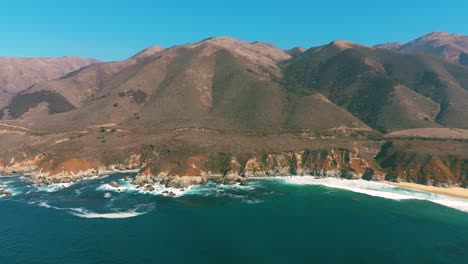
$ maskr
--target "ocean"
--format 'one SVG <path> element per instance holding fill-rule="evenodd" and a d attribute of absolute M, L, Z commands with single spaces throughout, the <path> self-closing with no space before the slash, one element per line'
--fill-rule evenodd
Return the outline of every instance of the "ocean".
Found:
<path fill-rule="evenodd" d="M 72 184 L 37 187 L 25 180 L 23 176 L 0 177 L 0 187 L 15 193 L 10 197 L 0 197 L 0 263 L 68 263 L 238 263 L 468 263 L 468 200 L 409 190 L 374 182 L 333 179 L 318 179 L 311 177 L 294 177 L 259 179 L 250 179 L 250 186 L 222 186 L 211 183 L 181 191 L 157 186 L 153 192 L 143 192 L 124 180 L 126 176 L 135 176 L 129 173 L 86 180 Z M 115 180 L 121 187 L 115 188 L 108 184 Z M 167 196 L 171 190 L 177 197 Z"/>

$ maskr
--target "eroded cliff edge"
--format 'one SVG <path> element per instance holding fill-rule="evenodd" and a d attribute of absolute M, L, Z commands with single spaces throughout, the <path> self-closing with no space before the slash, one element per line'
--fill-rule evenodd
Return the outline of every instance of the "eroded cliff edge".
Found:
<path fill-rule="evenodd" d="M 328 139 L 294 135 L 232 135 L 203 131 L 180 131 L 155 135 L 128 135 L 123 132 L 82 134 L 69 135 L 66 139 L 56 140 L 54 144 L 50 144 L 50 139 L 43 142 L 32 136 L 30 145 L 17 146 L 1 154 L 0 174 L 28 173 L 31 180 L 38 184 L 46 184 L 75 181 L 79 179 L 126 170 L 133 170 L 139 172 L 133 183 L 143 187 L 148 184 L 160 183 L 170 187 L 183 188 L 193 184 L 202 184 L 211 179 L 221 183 L 230 184 L 238 182 L 243 184 L 248 177 L 307 175 L 353 179 L 402 181 L 443 187 L 468 186 L 468 143 L 464 141 L 393 140 L 375 141 L 360 139 L 353 140 L 336 138 Z"/>

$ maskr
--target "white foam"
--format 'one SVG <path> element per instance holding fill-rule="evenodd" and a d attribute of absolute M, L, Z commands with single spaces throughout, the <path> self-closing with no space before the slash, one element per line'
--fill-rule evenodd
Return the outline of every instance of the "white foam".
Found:
<path fill-rule="evenodd" d="M 212 196 L 220 196 L 224 195 L 226 191 L 238 190 L 242 190 L 246 191 L 256 189 L 252 186 L 243 186 L 238 183 L 237 183 L 233 185 L 228 185 L 218 184 L 211 182 L 208 183 L 204 185 L 202 185 L 192 186 L 187 192 L 187 194 L 195 195 Z"/>
<path fill-rule="evenodd" d="M 74 183 L 75 182 L 72 182 L 68 183 L 56 183 L 45 186 L 43 186 L 36 188 L 40 191 L 47 192 L 57 192 L 57 191 L 71 187 Z"/>
<path fill-rule="evenodd" d="M 103 184 L 96 189 L 99 191 L 110 191 L 119 192 L 124 191 L 128 188 L 122 187 L 124 186 L 114 187 L 109 184 Z"/>
<path fill-rule="evenodd" d="M 264 201 L 260 199 L 251 199 L 244 201 L 249 204 L 256 204 L 263 203 Z"/>
<path fill-rule="evenodd" d="M 415 191 L 398 187 L 383 183 L 366 181 L 364 180 L 350 180 L 335 178 L 318 178 L 311 176 L 294 176 L 290 177 L 278 178 L 289 184 L 302 185 L 319 185 L 337 189 L 341 189 L 376 197 L 395 200 L 405 200 L 409 199 L 424 200 L 462 211 L 468 212 L 468 200 L 443 195 L 420 191 Z"/>
<path fill-rule="evenodd" d="M 43 202 L 35 203 L 33 202 L 29 204 L 37 204 L 39 206 L 52 209 L 59 210 L 72 211 L 80 213 L 82 213 L 86 212 L 86 209 L 82 208 L 63 208 L 49 205 L 47 202 Z"/>
<path fill-rule="evenodd" d="M 133 184 L 125 181 L 119 181 L 119 187 L 114 187 L 107 183 L 100 185 L 96 190 L 100 191 L 113 192 L 122 192 L 133 193 L 148 194 L 164 196 L 169 196 L 172 192 L 174 197 L 179 197 L 185 195 L 193 187 L 184 188 L 186 189 L 170 188 L 166 187 L 160 184 L 156 184 L 150 185 L 155 189 L 151 191 L 141 188 Z"/>
<path fill-rule="evenodd" d="M 79 179 L 75 182 L 63 183 L 55 183 L 44 186 L 37 187 L 38 191 L 49 192 L 54 192 L 71 187 L 72 185 L 76 183 L 90 181 L 98 179 L 102 179 L 106 178 L 111 175 L 108 173 L 104 173 L 102 174 L 96 175 Z M 80 190 L 77 190 L 77 194 L 79 195 Z"/>
<path fill-rule="evenodd" d="M 370 196 L 379 197 L 396 200 L 414 199 L 414 197 L 409 195 L 394 192 L 395 187 L 391 185 L 361 180 L 348 180 L 336 178 L 318 178 L 311 176 L 301 176 L 297 177 L 285 177 L 284 179 L 287 183 L 301 185 L 319 185 L 328 187 L 338 189 L 348 190 L 353 192 L 365 194 Z"/>
<path fill-rule="evenodd" d="M 21 193 L 14 188 L 9 188 L 8 186 L 4 185 L 2 186 L 0 186 L 2 190 L 6 191 L 7 192 L 11 193 L 11 197 L 12 196 L 15 196 Z M 10 197 L 10 196 L 4 195 L 0 195 L 0 198 L 6 198 Z"/>
<path fill-rule="evenodd" d="M 468 212 L 468 203 L 466 200 L 458 199 L 459 200 L 451 199 L 444 199 L 438 198 L 440 199 L 433 199 L 429 201 L 448 207 L 462 211 L 467 212 Z"/>
<path fill-rule="evenodd" d="M 49 205 L 47 202 L 41 202 L 37 203 L 31 203 L 43 207 L 58 210 L 68 211 L 73 215 L 84 218 L 100 218 L 117 219 L 135 217 L 147 213 L 145 212 L 137 212 L 134 210 L 124 212 L 102 213 L 97 213 L 87 210 L 83 208 L 63 208 Z"/>
<path fill-rule="evenodd" d="M 193 185 L 183 189 L 167 187 L 160 184 L 152 184 L 151 186 L 154 190 L 150 191 L 123 180 L 118 181 L 119 187 L 114 187 L 107 183 L 102 184 L 95 190 L 101 191 L 123 193 L 121 192 L 130 193 L 134 193 L 147 194 L 170 197 L 180 197 L 186 195 L 196 195 L 220 197 L 228 197 L 238 199 L 242 199 L 247 201 L 247 196 L 240 195 L 229 193 L 226 191 L 237 190 L 251 190 L 256 189 L 252 186 L 242 186 L 238 183 L 234 185 L 229 185 L 217 184 L 212 182 L 202 185 Z M 249 203 L 258 203 L 250 201 Z"/>
<path fill-rule="evenodd" d="M 105 213 L 96 213 L 92 212 L 78 213 L 72 213 L 73 215 L 84 218 L 93 219 L 100 218 L 111 219 L 115 219 L 132 218 L 146 213 L 140 213 L 133 211 L 129 211 L 127 212 Z"/>

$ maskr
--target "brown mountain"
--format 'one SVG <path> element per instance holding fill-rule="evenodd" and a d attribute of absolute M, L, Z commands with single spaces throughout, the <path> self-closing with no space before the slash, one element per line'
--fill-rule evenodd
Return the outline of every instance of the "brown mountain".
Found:
<path fill-rule="evenodd" d="M 79 69 L 90 64 L 97 63 L 97 60 L 77 57 L 47 58 L 16 58 L 0 57 L 0 107 L 4 106 L 10 99 L 20 91 L 36 83 L 44 81 L 58 78 L 68 73 Z"/>
<path fill-rule="evenodd" d="M 305 49 L 302 47 L 294 47 L 294 48 L 287 50 L 286 53 L 287 53 L 291 56 L 294 57 L 299 55 L 303 53 L 304 51 L 305 53 Z"/>
<path fill-rule="evenodd" d="M 456 128 L 468 128 L 468 85 L 467 68 L 430 56 L 397 53 L 389 50 L 363 46 L 344 41 L 335 41 L 328 45 L 311 49 L 289 62 L 285 69 L 285 82 L 293 91 L 320 92 L 337 105 L 344 108 L 369 125 L 382 131 L 386 131 L 413 128 L 444 126 Z"/>
<path fill-rule="evenodd" d="M 453 63 L 458 63 L 464 65 L 468 65 L 468 36 L 460 34 L 451 34 L 447 32 L 433 32 L 405 44 L 397 43 L 390 43 L 376 46 L 382 48 L 389 48 L 400 52 L 433 55 L 442 58 Z"/>
<path fill-rule="evenodd" d="M 13 119 L 39 130 L 78 130 L 86 127 L 112 123 L 127 128 L 138 128 L 145 131 L 157 131 L 192 127 L 228 131 L 260 132 L 303 131 L 323 131 L 335 127 L 345 126 L 367 129 L 363 123 L 319 94 L 304 97 L 289 93 L 283 89 L 280 83 L 283 75 L 278 62 L 292 58 L 286 52 L 263 42 L 250 43 L 224 37 L 220 37 L 158 51 L 143 58 L 137 55 L 125 61 L 91 65 L 60 79 L 36 84 L 13 99 L 11 103 L 5 110 L 6 118 Z M 337 117 L 333 119 L 317 114 L 317 110 L 327 110 Z M 313 115 L 312 119 L 300 118 L 305 113 Z"/>
<path fill-rule="evenodd" d="M 3 117 L 0 123 L 0 170 L 34 169 L 40 176 L 37 181 L 59 181 L 110 168 L 139 168 L 141 177 L 155 177 L 150 181 L 164 178 L 167 184 L 179 176 L 224 175 L 260 176 L 294 174 L 334 175 L 349 178 L 383 179 L 388 174 L 391 179 L 414 181 L 437 184 L 462 185 L 468 182 L 464 174 L 468 149 L 463 137 L 467 127 L 468 69 L 432 56 L 399 53 L 389 50 L 368 47 L 344 41 L 338 41 L 292 55 L 265 42 L 246 42 L 224 36 L 164 49 L 153 46 L 124 61 L 93 64 L 55 80 L 38 83 L 16 95 L 2 111 Z M 396 143 L 391 148 L 380 149 L 385 142 L 382 138 Z M 393 163 L 399 161 L 410 165 L 396 168 Z M 407 176 L 419 168 L 425 168 L 423 173 Z M 430 156 L 431 164 L 423 164 Z M 404 149 L 408 141 L 412 147 Z M 415 152 L 418 160 L 411 160 Z M 380 152 L 379 159 L 373 159 Z"/>
<path fill-rule="evenodd" d="M 382 48 L 394 50 L 398 50 L 400 48 L 404 45 L 405 45 L 405 43 L 399 42 L 391 42 L 389 43 L 381 44 L 374 46 L 377 48 Z"/>

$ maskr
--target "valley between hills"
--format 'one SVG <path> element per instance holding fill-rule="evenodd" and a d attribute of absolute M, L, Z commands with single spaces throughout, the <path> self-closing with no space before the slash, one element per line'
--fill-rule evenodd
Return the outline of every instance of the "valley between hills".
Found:
<path fill-rule="evenodd" d="M 246 183 L 246 178 L 253 177 L 299 175 L 416 183 L 444 187 L 468 187 L 468 67 L 465 63 L 468 47 L 465 36 L 436 32 L 406 44 L 390 44 L 371 47 L 345 41 L 338 41 L 308 49 L 283 50 L 263 42 L 247 42 L 227 37 L 217 37 L 169 48 L 151 47 L 124 61 L 106 62 L 84 59 L 58 76 L 49 74 L 48 66 L 38 72 L 27 73 L 38 80 L 20 84 L 16 80 L 26 78 L 12 74 L 0 76 L 4 91 L 0 103 L 0 174 L 27 173 L 32 181 L 40 185 L 69 182 L 88 177 L 124 170 L 138 170 L 134 183 L 144 189 L 157 182 L 169 187 L 184 188 L 193 184 L 202 184 L 211 179 L 223 184 Z"/>

